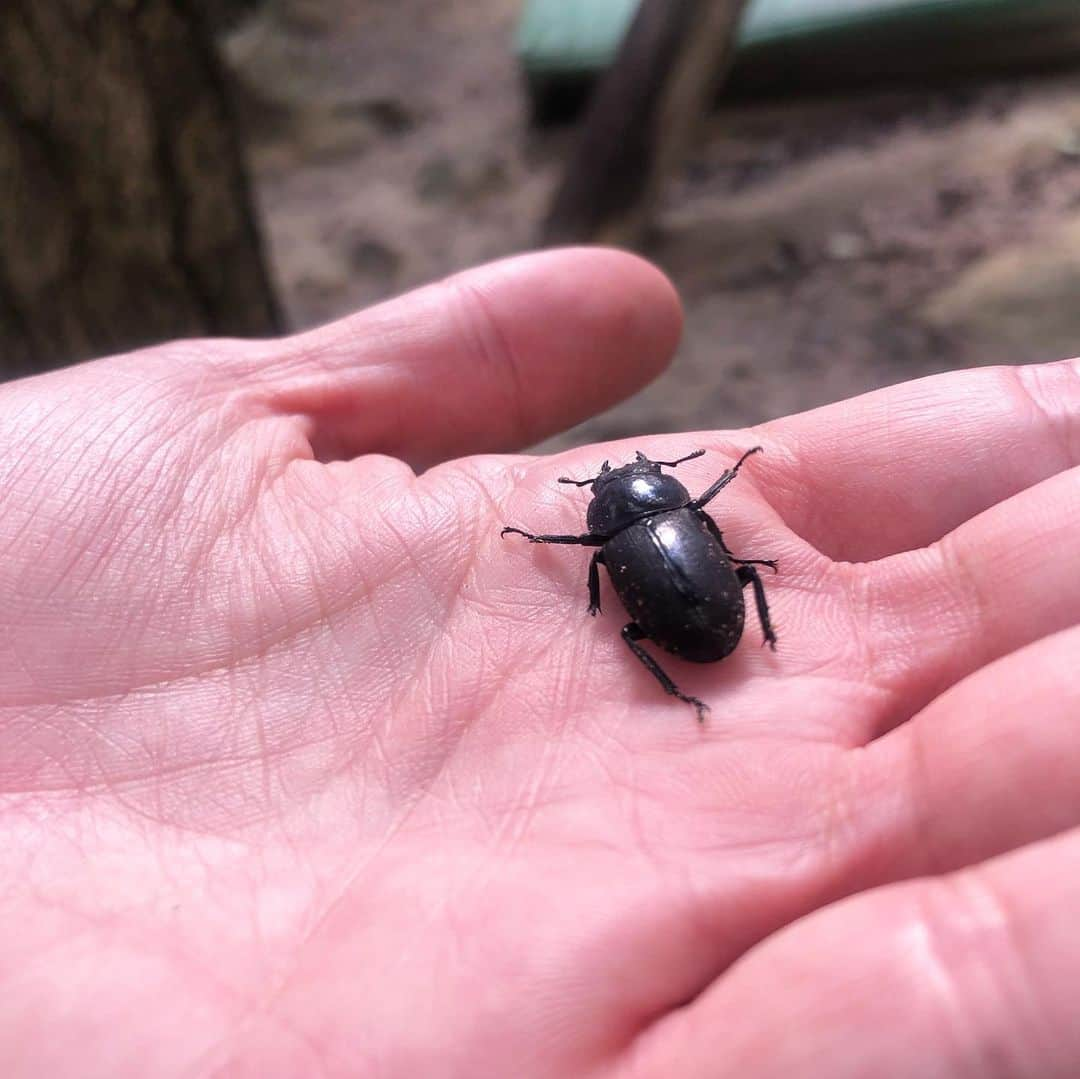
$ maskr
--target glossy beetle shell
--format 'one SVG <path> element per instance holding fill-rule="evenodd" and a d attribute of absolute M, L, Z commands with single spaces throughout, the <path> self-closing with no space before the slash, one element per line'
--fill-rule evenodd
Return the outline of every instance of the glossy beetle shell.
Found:
<path fill-rule="evenodd" d="M 687 507 L 640 518 L 614 535 L 603 547 L 604 561 L 614 588 L 628 613 L 650 639 L 670 653 L 693 662 L 711 663 L 730 654 L 739 642 L 744 627 L 745 611 L 741 584 L 731 563 L 699 512 Z"/>

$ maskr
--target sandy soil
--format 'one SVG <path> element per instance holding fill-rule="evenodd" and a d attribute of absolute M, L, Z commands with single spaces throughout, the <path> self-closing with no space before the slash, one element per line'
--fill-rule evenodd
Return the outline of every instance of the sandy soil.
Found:
<path fill-rule="evenodd" d="M 672 276 L 685 299 L 686 336 L 671 372 L 634 399 L 548 443 L 545 448 L 646 432 L 744 425 L 937 370 L 977 363 L 1050 359 L 1080 351 L 1080 74 L 723 109 L 712 117 L 672 188 L 646 253 Z M 291 321 L 298 327 L 326 320 L 468 265 L 529 247 L 572 136 L 531 134 L 510 44 L 519 0 L 293 0 L 243 26 L 227 42 L 228 57 L 241 85 L 259 196 L 276 274 Z"/>

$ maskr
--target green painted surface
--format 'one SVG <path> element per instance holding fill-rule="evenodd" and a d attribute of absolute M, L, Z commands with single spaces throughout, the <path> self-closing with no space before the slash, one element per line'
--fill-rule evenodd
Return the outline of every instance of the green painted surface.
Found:
<path fill-rule="evenodd" d="M 1058 23 L 1073 26 L 1080 25 L 1080 0 L 752 0 L 739 31 L 738 52 L 749 55 L 852 35 L 882 37 L 902 29 L 907 36 L 923 31 L 929 38 L 945 29 L 962 29 L 966 23 L 981 36 Z M 610 63 L 638 5 L 638 0 L 528 0 L 519 27 L 516 52 L 529 75 L 586 74 L 598 72 Z"/>

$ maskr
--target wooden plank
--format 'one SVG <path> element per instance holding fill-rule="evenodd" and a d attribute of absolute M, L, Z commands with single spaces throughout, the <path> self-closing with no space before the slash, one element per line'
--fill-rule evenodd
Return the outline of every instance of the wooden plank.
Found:
<path fill-rule="evenodd" d="M 635 247 L 659 195 L 667 172 L 680 158 L 725 71 L 746 0 L 643 0 L 613 64 L 596 93 L 580 138 L 543 226 L 541 237 L 543 243 L 598 242 Z"/>

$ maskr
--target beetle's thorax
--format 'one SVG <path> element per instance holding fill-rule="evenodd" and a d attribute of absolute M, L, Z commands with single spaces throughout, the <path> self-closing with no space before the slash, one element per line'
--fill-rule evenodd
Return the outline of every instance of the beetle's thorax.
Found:
<path fill-rule="evenodd" d="M 590 533 L 612 535 L 644 517 L 685 506 L 691 500 L 687 489 L 673 476 L 662 473 L 659 465 L 649 461 L 639 461 L 602 473 L 593 483 L 593 497 L 587 512 L 587 522 Z"/>

